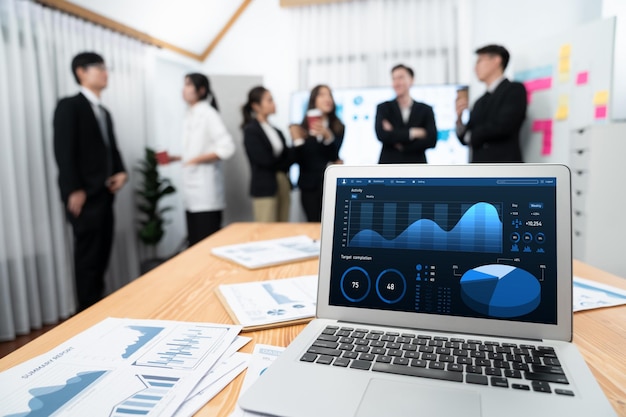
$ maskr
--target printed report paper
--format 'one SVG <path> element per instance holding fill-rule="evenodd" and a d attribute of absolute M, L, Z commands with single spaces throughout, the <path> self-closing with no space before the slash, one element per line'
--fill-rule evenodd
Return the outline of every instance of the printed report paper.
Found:
<path fill-rule="evenodd" d="M 316 309 L 317 285 L 318 279 L 317 275 L 308 275 L 299 277 L 262 281 L 258 281 L 235 284 L 222 285 L 218 287 L 219 298 L 224 304 L 234 321 L 242 325 L 245 329 L 263 327 L 275 323 L 290 322 L 296 320 L 314 317 Z"/>
<path fill-rule="evenodd" d="M 583 310 L 614 306 L 619 305 L 626 304 L 626 291 L 620 289 L 615 287 L 588 280 L 575 276 L 573 278 L 573 310 L 574 312 Z"/>
<path fill-rule="evenodd" d="M 42 415 L 69 415 L 99 417 L 116 417 L 132 415 L 163 416 L 172 416 L 200 381 L 204 377 L 237 337 L 242 326 L 205 323 L 107 318 L 52 350 L 0 374 L 0 415 L 7 416 Z"/>
<path fill-rule="evenodd" d="M 217 256 L 237 263 L 249 269 L 253 269 L 309 259 L 319 257 L 320 247 L 319 241 L 312 239 L 304 234 L 292 237 L 251 242 L 218 247 L 212 249 L 212 253 Z"/>

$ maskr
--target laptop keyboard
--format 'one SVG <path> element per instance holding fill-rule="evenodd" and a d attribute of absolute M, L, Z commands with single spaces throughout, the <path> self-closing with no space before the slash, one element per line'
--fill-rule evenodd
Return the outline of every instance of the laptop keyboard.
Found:
<path fill-rule="evenodd" d="M 395 374 L 522 390 L 573 396 L 575 392 L 565 388 L 569 383 L 553 348 L 528 344 L 518 344 L 470 339 L 453 338 L 335 326 L 327 326 L 300 359 L 304 362 L 378 372 Z"/>

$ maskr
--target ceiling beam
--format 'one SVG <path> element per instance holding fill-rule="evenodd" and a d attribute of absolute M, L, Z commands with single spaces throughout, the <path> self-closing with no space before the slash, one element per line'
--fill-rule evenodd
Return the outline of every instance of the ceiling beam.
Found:
<path fill-rule="evenodd" d="M 215 48 L 228 31 L 234 24 L 249 5 L 252 0 L 243 0 L 240 5 L 228 21 L 205 50 L 200 56 L 200 60 L 204 61 Z"/>
<path fill-rule="evenodd" d="M 337 3 L 344 2 L 352 0 L 280 0 L 280 7 L 294 7 L 303 6 L 316 5 L 333 3 Z"/>
<path fill-rule="evenodd" d="M 141 41 L 158 47 L 170 50 L 193 59 L 203 62 L 215 48 L 228 31 L 234 24 L 251 2 L 253 0 L 243 0 L 241 4 L 233 15 L 208 46 L 202 54 L 195 53 L 134 29 L 121 23 L 84 8 L 65 0 L 34 0 L 40 4 L 70 14 Z"/>

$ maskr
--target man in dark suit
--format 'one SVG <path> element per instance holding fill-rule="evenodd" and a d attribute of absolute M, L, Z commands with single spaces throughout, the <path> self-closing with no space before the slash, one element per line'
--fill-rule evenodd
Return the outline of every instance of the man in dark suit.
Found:
<path fill-rule="evenodd" d="M 107 70 L 102 57 L 94 53 L 86 52 L 77 55 L 72 62 L 72 70 L 75 78 L 80 87 L 80 94 L 60 100 L 54 113 L 54 150 L 59 173 L 58 180 L 61 198 L 66 208 L 67 217 L 73 227 L 74 245 L 75 280 L 78 299 L 78 311 L 83 310 L 103 298 L 104 276 L 110 255 L 113 238 L 113 207 L 114 195 L 125 184 L 127 177 L 117 146 L 110 114 L 100 103 L 100 94 L 106 88 L 108 80 Z"/>
<path fill-rule="evenodd" d="M 527 105 L 527 94 L 523 84 L 509 81 L 503 75 L 509 61 L 510 55 L 504 47 L 497 45 L 489 45 L 475 50 L 478 56 L 475 68 L 478 79 L 486 84 L 487 92 L 476 101 L 466 124 L 463 123 L 462 114 L 468 107 L 468 101 L 466 96 L 459 96 L 456 103 L 457 119 L 457 135 L 462 143 L 470 147 L 470 162 L 522 162 L 519 135 L 520 129 L 525 117 Z"/>
<path fill-rule="evenodd" d="M 396 93 L 396 99 L 378 104 L 375 123 L 375 128 L 378 139 L 383 145 L 379 159 L 379 164 L 392 163 L 426 163 L 425 149 L 436 147 L 437 133 L 433 109 L 429 106 L 413 100 L 410 95 L 410 88 L 413 83 L 414 73 L 412 69 L 400 63 L 391 70 L 393 88 Z"/>

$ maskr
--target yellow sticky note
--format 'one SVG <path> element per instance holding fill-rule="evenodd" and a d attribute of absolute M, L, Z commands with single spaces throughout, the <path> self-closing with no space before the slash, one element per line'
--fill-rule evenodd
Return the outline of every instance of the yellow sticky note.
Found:
<path fill-rule="evenodd" d="M 571 53 L 571 44 L 565 44 L 560 47 L 559 57 L 562 59 L 563 58 L 569 57 Z"/>
<path fill-rule="evenodd" d="M 562 57 L 559 62 L 559 73 L 563 73 L 571 71 L 570 70 L 570 59 L 568 58 L 563 59 Z"/>
<path fill-rule="evenodd" d="M 555 117 L 556 120 L 566 120 L 568 117 L 569 111 L 569 107 L 566 105 L 563 105 L 559 106 L 556 112 Z"/>
<path fill-rule="evenodd" d="M 600 90 L 602 91 L 598 91 L 594 94 L 593 103 L 594 105 L 599 106 L 604 105 L 608 103 L 609 92 L 606 90 Z"/>
<path fill-rule="evenodd" d="M 559 81 L 559 82 L 564 83 L 568 82 L 570 78 L 570 73 L 568 72 L 561 72 L 558 77 Z"/>

